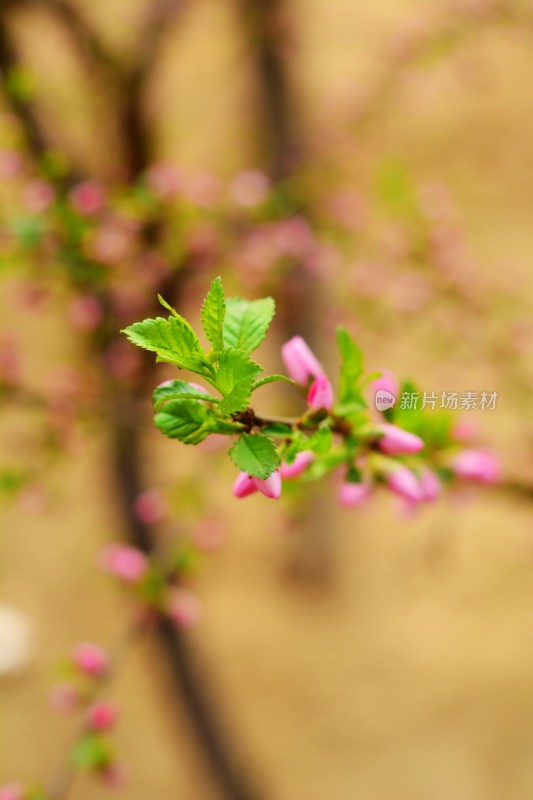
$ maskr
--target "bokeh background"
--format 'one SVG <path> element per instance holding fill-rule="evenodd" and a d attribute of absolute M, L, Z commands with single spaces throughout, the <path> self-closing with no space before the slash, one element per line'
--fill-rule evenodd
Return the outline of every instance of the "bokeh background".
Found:
<path fill-rule="evenodd" d="M 1 457 L 1 601 L 28 615 L 34 640 L 23 666 L 0 677 L 0 777 L 47 782 L 69 749 L 74 724 L 51 713 L 48 696 L 56 662 L 81 638 L 112 646 L 136 608 L 130 597 L 95 566 L 102 543 L 123 538 L 146 547 L 180 541 L 197 550 L 191 583 L 204 607 L 196 630 L 179 634 L 178 656 L 154 632 L 133 647 L 111 687 L 122 712 L 115 742 L 132 778 L 122 792 L 127 798 L 264 800 L 529 800 L 533 794 L 533 565 L 530 395 L 533 378 L 532 171 L 533 6 L 524 0 L 385 0 L 371 4 L 346 0 L 198 0 L 187 2 L 3 0 L 0 15 Z M 266 367 L 281 371 L 279 345 L 296 332 L 306 336 L 332 376 L 335 372 L 334 328 L 345 323 L 365 350 L 368 369 L 386 367 L 430 391 L 497 391 L 497 409 L 457 413 L 473 438 L 498 450 L 505 470 L 501 486 L 478 493 L 455 492 L 424 512 L 406 518 L 385 494 L 357 513 L 338 510 L 334 481 L 288 491 L 278 505 L 256 496 L 241 502 L 230 497 L 234 471 L 222 448 L 189 448 L 162 438 L 151 426 L 149 391 L 173 372 L 120 340 L 119 328 L 155 311 L 158 290 L 195 322 L 208 282 L 220 273 L 230 294 L 276 296 L 279 317 L 259 355 Z M 220 749 L 239 777 L 229 780 L 200 731 L 190 693 L 204 695 Z M 288 388 L 266 387 L 260 410 L 283 414 L 299 407 Z M 80 775 L 68 795 L 92 800 L 110 793 L 93 775 Z M 75 189 L 88 181 L 102 201 L 95 213 L 75 209 Z M 133 509 L 136 497 L 152 489 L 147 515 Z"/>

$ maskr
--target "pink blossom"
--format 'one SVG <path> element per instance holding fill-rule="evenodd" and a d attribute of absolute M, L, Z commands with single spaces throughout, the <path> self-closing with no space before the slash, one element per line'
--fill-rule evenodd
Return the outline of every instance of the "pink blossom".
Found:
<path fill-rule="evenodd" d="M 22 160 L 20 154 L 15 151 L 4 149 L 0 149 L 0 178 L 10 178 L 15 176 L 19 171 L 22 164 Z"/>
<path fill-rule="evenodd" d="M 439 497 L 441 490 L 441 483 L 437 474 L 432 470 L 428 468 L 424 468 L 419 477 L 420 484 L 421 486 L 423 499 L 427 501 L 434 501 Z"/>
<path fill-rule="evenodd" d="M 75 330 L 82 332 L 90 332 L 95 330 L 100 323 L 103 317 L 103 310 L 98 300 L 93 295 L 81 295 L 73 300 L 70 306 L 69 313 L 70 323 Z"/>
<path fill-rule="evenodd" d="M 295 336 L 284 344 L 281 349 L 282 358 L 284 362 L 288 375 L 297 383 L 304 385 L 308 384 L 309 380 L 323 374 L 323 369 L 313 353 L 303 338 L 299 336 Z"/>
<path fill-rule="evenodd" d="M 27 208 L 34 213 L 41 213 L 49 209 L 55 199 L 55 192 L 52 186 L 47 182 L 39 180 L 35 180 L 27 184 L 24 193 L 24 201 Z"/>
<path fill-rule="evenodd" d="M 253 478 L 249 476 L 246 472 L 240 472 L 235 481 L 233 487 L 233 496 L 239 498 L 243 498 L 258 491 Z"/>
<path fill-rule="evenodd" d="M 158 489 L 150 489 L 139 494 L 135 501 L 134 506 L 135 515 L 139 521 L 147 525 L 154 525 L 164 520 L 168 512 L 166 501 L 161 493 Z"/>
<path fill-rule="evenodd" d="M 0 800 L 23 800 L 25 792 L 23 787 L 20 783 L 16 782 L 11 783 L 0 786 Z"/>
<path fill-rule="evenodd" d="M 280 471 L 277 470 L 264 480 L 249 476 L 246 472 L 241 472 L 237 477 L 234 483 L 233 490 L 233 495 L 239 498 L 243 498 L 258 491 L 270 499 L 278 499 L 281 495 L 281 478 Z"/>
<path fill-rule="evenodd" d="M 50 704 L 53 710 L 59 713 L 64 714 L 72 712 L 77 708 L 79 700 L 78 688 L 74 684 L 65 682 L 56 684 L 52 688 L 50 696 Z"/>
<path fill-rule="evenodd" d="M 135 548 L 129 546 L 116 544 L 109 544 L 104 547 L 100 556 L 100 565 L 103 570 L 127 582 L 135 582 L 141 579 L 148 569 L 148 562 L 146 557 L 142 552 Z"/>
<path fill-rule="evenodd" d="M 392 395 L 397 399 L 400 393 L 400 387 L 398 381 L 392 372 L 388 370 L 381 370 L 382 374 L 381 376 L 373 381 L 371 385 L 375 397 L 379 391 L 384 391 Z"/>
<path fill-rule="evenodd" d="M 94 677 L 100 677 L 108 670 L 109 664 L 109 658 L 105 650 L 97 644 L 89 642 L 82 642 L 75 646 L 72 652 L 72 659 L 74 663 L 81 671 Z"/>
<path fill-rule="evenodd" d="M 291 479 L 296 478 L 303 473 L 314 459 L 314 453 L 309 450 L 298 453 L 292 463 L 282 462 L 280 469 L 280 474 L 283 479 Z"/>
<path fill-rule="evenodd" d="M 387 476 L 388 487 L 397 495 L 412 503 L 419 503 L 423 498 L 421 485 L 412 471 L 403 465 L 399 465 L 389 472 Z"/>
<path fill-rule="evenodd" d="M 498 482 L 501 477 L 501 467 L 497 458 L 490 451 L 470 449 L 463 451 L 457 455 L 452 464 L 452 468 L 459 477 L 476 481 L 483 483 L 492 484 Z"/>
<path fill-rule="evenodd" d="M 271 499 L 279 499 L 281 495 L 282 485 L 280 471 L 276 470 L 267 478 L 263 480 L 258 478 L 253 479 L 257 489 L 265 496 Z"/>
<path fill-rule="evenodd" d="M 309 390 L 307 397 L 307 402 L 310 410 L 317 411 L 324 409 L 329 411 L 333 408 L 334 398 L 333 389 L 328 377 L 322 374 L 315 378 Z"/>
<path fill-rule="evenodd" d="M 367 483 L 355 483 L 346 481 L 342 483 L 340 488 L 338 498 L 340 505 L 346 508 L 352 508 L 360 505 L 370 496 L 371 486 Z"/>
<path fill-rule="evenodd" d="M 234 201 L 239 205 L 246 207 L 253 207 L 259 205 L 265 198 L 270 188 L 270 182 L 267 176 L 263 172 L 256 170 L 249 170 L 238 173 L 231 183 L 230 190 Z"/>
<path fill-rule="evenodd" d="M 88 180 L 80 183 L 75 186 L 70 193 L 70 199 L 73 205 L 80 214 L 91 216 L 98 213 L 103 209 L 106 199 L 105 189 L 99 181 L 93 180 Z"/>
<path fill-rule="evenodd" d="M 177 167 L 170 163 L 162 163 L 153 164 L 149 169 L 146 176 L 147 184 L 152 191 L 164 199 L 171 199 L 176 196 L 180 180 L 180 173 Z"/>
<path fill-rule="evenodd" d="M 383 424 L 380 427 L 384 434 L 378 439 L 378 446 L 381 451 L 389 455 L 398 455 L 414 453 L 418 452 L 424 448 L 424 443 L 421 438 L 394 425 L 388 424 Z"/>
<path fill-rule="evenodd" d="M 90 707 L 87 712 L 87 725 L 91 730 L 101 732 L 108 730 L 113 727 L 117 719 L 117 711 L 110 703 L 103 701 L 99 701 Z"/>
<path fill-rule="evenodd" d="M 173 590 L 167 608 L 168 613 L 171 619 L 179 626 L 188 628 L 196 625 L 201 617 L 202 609 L 201 603 L 195 594 L 187 589 L 181 587 Z"/>

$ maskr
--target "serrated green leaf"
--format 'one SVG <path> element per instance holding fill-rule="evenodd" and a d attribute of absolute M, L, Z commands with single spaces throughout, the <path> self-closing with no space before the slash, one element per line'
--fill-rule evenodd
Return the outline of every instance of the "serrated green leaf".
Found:
<path fill-rule="evenodd" d="M 88 769 L 105 766 L 111 761 L 112 753 L 111 746 L 107 739 L 97 734 L 87 734 L 80 739 L 74 746 L 71 756 L 71 761 L 76 767 Z"/>
<path fill-rule="evenodd" d="M 339 399 L 340 403 L 348 403 L 359 401 L 361 397 L 358 389 L 358 385 L 363 372 L 363 359 L 362 352 L 346 329 L 340 327 L 337 331 L 337 342 L 341 359 L 341 364 L 339 390 Z"/>
<path fill-rule="evenodd" d="M 224 323 L 224 338 L 225 346 L 237 348 L 248 354 L 252 353 L 261 343 L 265 337 L 275 312 L 275 304 L 272 298 L 268 297 L 254 301 L 248 301 L 241 298 L 227 298 L 226 303 L 226 313 Z"/>
<path fill-rule="evenodd" d="M 274 374 L 260 379 L 253 384 L 252 390 L 254 391 L 262 386 L 276 381 L 280 381 L 292 384 L 295 384 L 295 381 L 288 377 L 280 374 Z"/>
<path fill-rule="evenodd" d="M 230 348 L 221 354 L 213 383 L 223 396 L 218 408 L 219 412 L 228 416 L 246 408 L 250 398 L 254 381 L 262 370 L 255 362 L 251 361 L 247 355 L 240 350 Z"/>
<path fill-rule="evenodd" d="M 187 400 L 172 400 L 165 404 L 164 409 L 154 416 L 154 422 L 161 432 L 170 438 L 176 438 L 186 444 L 198 444 L 207 437 L 214 427 L 212 416 L 203 404 L 195 400 Z"/>
<path fill-rule="evenodd" d="M 280 461 L 274 442 L 263 434 L 245 434 L 241 435 L 229 451 L 230 456 L 235 464 L 240 470 L 260 479 L 266 479 L 279 467 Z"/>
<path fill-rule="evenodd" d="M 185 381 L 178 380 L 174 380 L 162 385 L 158 386 L 153 393 L 152 398 L 153 405 L 156 412 L 160 411 L 163 405 L 170 400 L 179 399 L 191 399 L 207 401 L 216 404 L 220 403 L 220 398 L 217 398 L 207 393 L 201 392 L 189 383 Z"/>
<path fill-rule="evenodd" d="M 209 341 L 216 352 L 224 350 L 224 336 L 223 329 L 226 307 L 225 298 L 221 278 L 217 277 L 211 284 L 210 289 L 206 297 L 202 306 L 201 315 L 202 326 Z"/>
<path fill-rule="evenodd" d="M 159 317 L 142 321 L 129 326 L 123 331 L 133 344 L 156 353 L 159 360 L 174 364 L 180 368 L 186 369 L 202 374 L 208 373 L 206 356 L 194 332 L 188 322 L 178 315 L 167 319 Z"/>

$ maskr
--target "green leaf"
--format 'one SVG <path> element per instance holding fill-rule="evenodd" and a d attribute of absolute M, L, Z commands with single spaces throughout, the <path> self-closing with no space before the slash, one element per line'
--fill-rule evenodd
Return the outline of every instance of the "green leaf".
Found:
<path fill-rule="evenodd" d="M 249 301 L 239 298 L 228 298 L 226 302 L 226 314 L 224 322 L 224 341 L 226 347 L 234 347 L 250 354 L 259 346 L 265 337 L 275 312 L 275 304 L 272 298 L 269 297 L 254 301 Z"/>
<path fill-rule="evenodd" d="M 123 331 L 132 343 L 145 349 L 156 352 L 158 360 L 172 363 L 181 368 L 187 369 L 202 374 L 209 374 L 205 354 L 194 332 L 188 322 L 178 315 L 167 319 L 159 317 L 132 324 Z"/>
<path fill-rule="evenodd" d="M 201 403 L 195 400 L 172 400 L 165 404 L 164 409 L 155 415 L 154 422 L 161 432 L 170 438 L 176 438 L 186 444 L 197 444 L 204 440 L 214 428 L 214 422 L 212 416 L 206 407 Z"/>
<path fill-rule="evenodd" d="M 262 370 L 255 362 L 251 361 L 244 352 L 230 348 L 222 353 L 219 360 L 216 374 L 213 383 L 224 397 L 218 408 L 221 414 L 230 415 L 246 408 L 250 398 L 254 381 Z"/>
<path fill-rule="evenodd" d="M 295 381 L 288 377 L 283 375 L 277 374 L 273 374 L 275 375 L 266 376 L 260 379 L 253 384 L 252 390 L 254 391 L 262 386 L 275 381 L 281 381 L 292 384 L 295 384 Z"/>
<path fill-rule="evenodd" d="M 341 358 L 340 384 L 339 387 L 339 399 L 340 403 L 350 403 L 360 400 L 360 393 L 358 389 L 358 385 L 363 372 L 363 357 L 361 351 L 354 341 L 350 334 L 344 328 L 340 327 L 337 331 L 337 342 Z"/>
<path fill-rule="evenodd" d="M 213 403 L 218 404 L 220 399 L 209 394 L 200 391 L 186 381 L 174 380 L 162 385 L 158 386 L 153 393 L 152 398 L 153 405 L 156 412 L 160 411 L 162 407 L 167 401 L 177 399 L 191 399 L 207 401 Z"/>
<path fill-rule="evenodd" d="M 332 433 L 330 428 L 327 425 L 318 429 L 309 440 L 308 444 L 308 448 L 312 450 L 316 453 L 322 455 L 326 453 L 331 449 L 332 441 Z"/>
<path fill-rule="evenodd" d="M 221 278 L 217 277 L 211 284 L 208 294 L 204 301 L 201 312 L 202 326 L 207 337 L 216 352 L 224 350 L 224 337 L 223 328 L 226 306 L 223 288 Z"/>
<path fill-rule="evenodd" d="M 263 434 L 245 434 L 241 435 L 229 451 L 230 456 L 235 464 L 240 470 L 260 479 L 265 479 L 280 466 L 280 460 L 274 442 Z"/>
<path fill-rule="evenodd" d="M 80 739 L 75 745 L 71 755 L 72 762 L 76 767 L 88 769 L 98 767 L 105 767 L 111 760 L 112 752 L 109 742 L 104 738 L 96 734 L 87 734 Z"/>

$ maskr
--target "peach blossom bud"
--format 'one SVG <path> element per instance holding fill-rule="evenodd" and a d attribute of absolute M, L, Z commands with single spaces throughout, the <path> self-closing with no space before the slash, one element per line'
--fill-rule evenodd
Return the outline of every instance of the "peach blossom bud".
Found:
<path fill-rule="evenodd" d="M 109 544 L 104 547 L 100 555 L 100 565 L 103 570 L 127 582 L 136 582 L 142 578 L 148 569 L 148 562 L 146 556 L 136 548 L 125 545 L 113 544 Z"/>
<path fill-rule="evenodd" d="M 150 489 L 139 494 L 135 501 L 134 508 L 135 514 L 138 520 L 147 525 L 153 525 L 165 519 L 168 513 L 167 505 L 165 500 L 160 491 L 156 489 Z"/>
<path fill-rule="evenodd" d="M 453 428 L 452 433 L 452 437 L 457 441 L 466 443 L 471 441 L 475 436 L 477 431 L 476 426 L 473 421 L 464 419 L 458 421 Z"/>
<path fill-rule="evenodd" d="M 49 209 L 55 199 L 55 192 L 52 186 L 48 182 L 37 180 L 27 184 L 24 193 L 24 203 L 29 210 L 35 213 L 41 213 Z"/>
<path fill-rule="evenodd" d="M 0 800 L 23 800 L 25 792 L 23 787 L 20 783 L 16 782 L 11 783 L 0 786 Z"/>
<path fill-rule="evenodd" d="M 87 725 L 91 730 L 101 732 L 108 730 L 115 725 L 117 718 L 117 711 L 112 705 L 104 701 L 99 701 L 89 708 L 87 712 Z"/>
<path fill-rule="evenodd" d="M 421 438 L 394 425 L 388 424 L 380 425 L 383 435 L 378 441 L 378 446 L 381 451 L 389 455 L 396 455 L 409 454 L 418 452 L 424 448 L 424 443 Z"/>
<path fill-rule="evenodd" d="M 470 449 L 472 450 L 465 450 L 457 455 L 452 464 L 452 468 L 459 477 L 476 481 L 483 483 L 492 484 L 498 482 L 501 477 L 501 469 L 500 464 L 495 455 L 488 451 Z"/>
<path fill-rule="evenodd" d="M 50 705 L 55 712 L 62 714 L 66 714 L 72 712 L 77 708 L 79 700 L 79 695 L 76 686 L 71 683 L 58 683 L 52 687 L 50 695 Z"/>
<path fill-rule="evenodd" d="M 80 214 L 90 216 L 98 213 L 103 209 L 106 199 L 106 195 L 105 190 L 101 183 L 95 180 L 87 180 L 76 185 L 71 191 L 69 196 L 72 204 Z"/>
<path fill-rule="evenodd" d="M 421 473 L 419 477 L 420 484 L 421 486 L 423 499 L 427 501 L 434 501 L 439 497 L 441 490 L 441 482 L 437 474 L 432 470 L 426 467 Z"/>
<path fill-rule="evenodd" d="M 178 169 L 175 165 L 168 163 L 159 163 L 151 166 L 147 172 L 146 179 L 148 187 L 157 195 L 164 199 L 170 199 L 176 196 L 180 180 L 180 173 Z"/>
<path fill-rule="evenodd" d="M 201 617 L 202 609 L 200 602 L 194 593 L 187 589 L 181 587 L 172 591 L 167 610 L 170 617 L 178 626 L 189 628 L 195 626 Z"/>
<path fill-rule="evenodd" d="M 235 480 L 233 487 L 233 496 L 239 498 L 243 498 L 257 491 L 257 487 L 255 484 L 254 479 L 250 477 L 247 473 L 241 472 Z"/>
<path fill-rule="evenodd" d="M 284 479 L 291 479 L 296 478 L 303 473 L 314 459 L 314 453 L 309 450 L 298 453 L 292 463 L 282 462 L 280 470 L 281 476 Z"/>
<path fill-rule="evenodd" d="M 422 488 L 416 477 L 411 470 L 404 466 L 400 465 L 387 474 L 387 481 L 389 489 L 399 496 L 412 503 L 419 503 L 422 499 Z"/>
<path fill-rule="evenodd" d="M 324 375 L 319 375 L 313 382 L 309 390 L 307 397 L 307 403 L 311 411 L 318 411 L 324 409 L 328 411 L 332 409 L 334 400 L 333 389 L 329 379 Z"/>
<path fill-rule="evenodd" d="M 108 670 L 109 664 L 109 658 L 105 650 L 97 644 L 89 642 L 82 642 L 75 646 L 72 652 L 72 659 L 76 667 L 85 673 L 94 677 L 100 677 Z"/>
<path fill-rule="evenodd" d="M 338 498 L 340 505 L 346 508 L 353 508 L 359 506 L 367 500 L 370 494 L 371 488 L 368 483 L 355 483 L 346 481 L 341 484 Z"/>
<path fill-rule="evenodd" d="M 302 337 L 295 336 L 284 344 L 281 349 L 282 358 L 288 374 L 294 381 L 303 385 L 307 385 L 311 378 L 315 378 L 323 374 L 322 367 L 309 347 Z"/>
<path fill-rule="evenodd" d="M 371 385 L 374 396 L 376 396 L 378 392 L 383 391 L 388 393 L 397 399 L 400 393 L 400 386 L 395 376 L 391 371 L 383 369 L 380 377 L 373 381 Z"/>
<path fill-rule="evenodd" d="M 249 170 L 237 174 L 231 183 L 230 190 L 233 200 L 239 205 L 245 207 L 253 207 L 259 205 L 266 197 L 270 188 L 270 182 L 267 176 L 263 172 L 256 170 Z"/>
<path fill-rule="evenodd" d="M 276 470 L 267 478 L 263 480 L 258 478 L 252 478 L 257 489 L 265 496 L 271 499 L 279 499 L 281 495 L 282 485 L 280 471 Z"/>
<path fill-rule="evenodd" d="M 90 295 L 83 295 L 74 299 L 71 304 L 69 310 L 69 317 L 72 327 L 76 330 L 82 332 L 90 332 L 95 330 L 102 320 L 103 316 L 102 308 L 98 300 L 94 297 Z"/>

